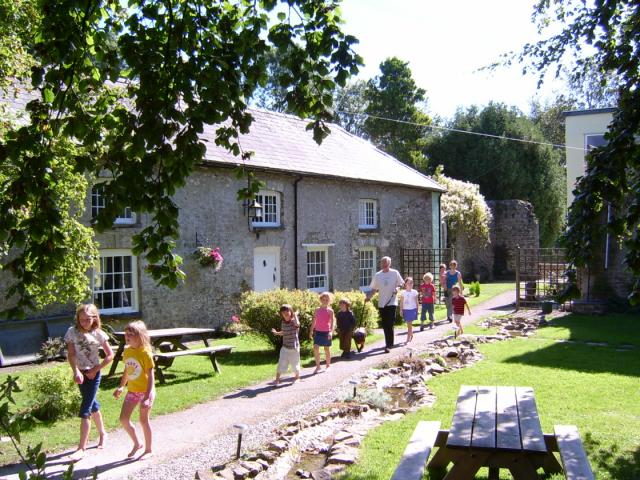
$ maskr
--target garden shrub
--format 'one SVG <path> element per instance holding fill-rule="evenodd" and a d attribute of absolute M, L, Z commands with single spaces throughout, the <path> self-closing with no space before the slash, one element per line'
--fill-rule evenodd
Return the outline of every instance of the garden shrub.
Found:
<path fill-rule="evenodd" d="M 78 389 L 73 380 L 69 367 L 60 365 L 52 368 L 44 368 L 38 371 L 28 380 L 26 388 L 34 402 L 30 408 L 34 416 L 40 420 L 55 420 L 76 415 L 78 414 L 81 398 Z"/>
<path fill-rule="evenodd" d="M 301 328 L 299 334 L 301 343 L 308 342 L 309 331 L 315 310 L 320 306 L 318 293 L 307 290 L 292 290 L 280 289 L 263 292 L 248 291 L 242 294 L 240 301 L 240 318 L 242 323 L 250 327 L 254 333 L 266 339 L 276 350 L 280 349 L 282 338 L 271 333 L 272 328 L 280 329 L 281 321 L 279 314 L 281 304 L 290 304 L 294 310 L 298 312 Z M 347 297 L 352 303 L 352 309 L 356 318 L 357 326 L 363 326 L 369 331 L 376 327 L 377 313 L 374 307 L 370 303 L 364 304 L 365 295 L 359 291 L 352 291 L 348 292 L 333 292 L 334 298 L 332 306 L 335 312 L 339 311 L 338 304 L 340 298 Z"/>
<path fill-rule="evenodd" d="M 473 281 L 469 286 L 469 290 L 470 294 L 475 296 L 476 297 L 480 296 L 480 289 L 481 291 L 480 282 L 478 281 Z"/>
<path fill-rule="evenodd" d="M 55 337 L 53 338 L 49 338 L 44 342 L 42 343 L 41 348 L 38 354 L 38 359 L 43 362 L 48 361 L 55 360 L 66 356 L 66 344 L 62 337 Z"/>

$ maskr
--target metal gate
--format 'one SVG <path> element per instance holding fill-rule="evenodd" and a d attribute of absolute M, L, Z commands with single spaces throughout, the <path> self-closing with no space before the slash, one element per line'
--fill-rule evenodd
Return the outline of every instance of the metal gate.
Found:
<path fill-rule="evenodd" d="M 555 301 L 558 294 L 564 291 L 568 284 L 566 273 L 570 265 L 567 261 L 565 248 L 517 248 L 515 253 L 516 259 L 516 309 L 525 308 L 540 308 L 542 301 Z"/>
<path fill-rule="evenodd" d="M 414 282 L 416 287 L 420 285 L 424 274 L 430 271 L 434 276 L 434 283 L 438 288 L 438 299 L 443 295 L 440 287 L 438 273 L 440 264 L 444 264 L 448 266 L 450 260 L 454 258 L 454 248 L 445 248 L 443 249 L 401 249 L 401 272 L 404 277 L 410 276 L 414 278 Z"/>

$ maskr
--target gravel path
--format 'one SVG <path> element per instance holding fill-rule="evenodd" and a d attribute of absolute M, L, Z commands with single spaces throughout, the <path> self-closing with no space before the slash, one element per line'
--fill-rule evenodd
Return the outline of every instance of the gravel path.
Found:
<path fill-rule="evenodd" d="M 216 400 L 194 406 L 186 410 L 158 417 L 152 419 L 154 438 L 154 456 L 144 461 L 125 460 L 131 441 L 123 430 L 113 431 L 108 438 L 108 446 L 105 450 L 89 449 L 84 459 L 76 464 L 75 478 L 90 477 L 97 467 L 100 480 L 129 478 L 162 480 L 193 479 L 196 470 L 229 461 L 235 454 L 237 436 L 232 426 L 237 423 L 245 423 L 251 427 L 243 438 L 243 449 L 253 450 L 272 439 L 274 429 L 283 424 L 311 413 L 332 402 L 347 388 L 349 379 L 388 359 L 406 354 L 403 332 L 396 335 L 396 343 L 401 346 L 384 355 L 383 340 L 365 347 L 366 351 L 351 360 L 335 359 L 329 371 L 313 375 L 313 367 L 302 369 L 301 382 L 294 385 L 285 380 L 279 387 L 264 382 L 227 394 Z M 515 296 L 514 292 L 507 292 L 472 308 L 473 315 L 464 317 L 464 323 L 470 323 L 501 310 L 509 310 Z M 416 333 L 411 346 L 418 347 L 452 332 L 451 324 L 441 324 L 430 330 Z M 55 479 L 66 469 L 65 457 L 71 451 L 66 451 L 56 455 L 51 455 L 47 470 Z M 0 467 L 0 479 L 17 480 L 18 466 Z M 78 435 L 74 428 L 70 435 Z"/>

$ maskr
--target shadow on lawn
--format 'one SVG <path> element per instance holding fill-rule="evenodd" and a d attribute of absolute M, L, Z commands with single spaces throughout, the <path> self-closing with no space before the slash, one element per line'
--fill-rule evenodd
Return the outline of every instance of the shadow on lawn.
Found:
<path fill-rule="evenodd" d="M 640 361 L 636 351 L 619 352 L 610 347 L 592 346 L 584 344 L 561 342 L 537 350 L 505 359 L 504 362 L 543 367 L 573 370 L 588 373 L 610 373 L 628 376 L 640 376 Z"/>
<path fill-rule="evenodd" d="M 618 480 L 636 480 L 640 478 L 640 446 L 630 455 L 623 455 L 620 450 L 617 444 L 603 446 L 602 443 L 593 438 L 590 432 L 586 432 L 584 439 L 584 445 L 593 466 L 595 468 L 601 472 L 607 472 L 610 478 Z"/>

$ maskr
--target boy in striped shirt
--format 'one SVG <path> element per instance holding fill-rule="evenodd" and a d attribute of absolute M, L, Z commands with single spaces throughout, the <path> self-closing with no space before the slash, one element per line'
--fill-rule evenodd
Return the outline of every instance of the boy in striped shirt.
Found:
<path fill-rule="evenodd" d="M 283 344 L 280 353 L 276 376 L 274 384 L 279 385 L 281 375 L 287 373 L 290 365 L 294 373 L 294 379 L 293 383 L 298 383 L 300 376 L 300 354 L 299 331 L 300 325 L 297 314 L 290 305 L 285 304 L 280 307 L 279 313 L 282 319 L 281 326 L 281 330 L 272 329 L 272 333 L 278 336 L 282 336 Z"/>

